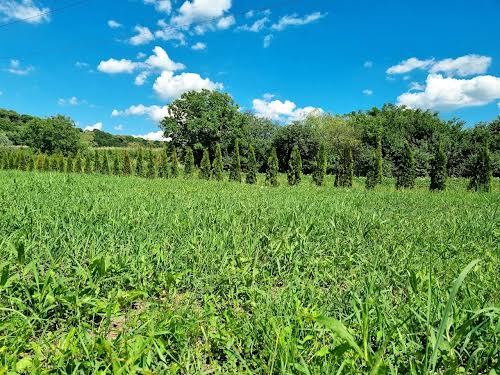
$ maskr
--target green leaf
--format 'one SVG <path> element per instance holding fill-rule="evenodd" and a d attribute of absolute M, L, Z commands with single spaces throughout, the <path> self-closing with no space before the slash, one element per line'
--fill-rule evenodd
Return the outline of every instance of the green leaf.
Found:
<path fill-rule="evenodd" d="M 359 346 L 356 342 L 353 336 L 349 333 L 347 329 L 342 322 L 333 318 L 324 316 L 320 316 L 316 318 L 316 321 L 335 333 L 335 334 L 348 343 L 350 347 L 356 351 L 361 358 L 365 358 L 363 352 Z"/>
<path fill-rule="evenodd" d="M 32 359 L 29 357 L 24 357 L 16 363 L 16 371 L 21 373 L 32 368 Z"/>

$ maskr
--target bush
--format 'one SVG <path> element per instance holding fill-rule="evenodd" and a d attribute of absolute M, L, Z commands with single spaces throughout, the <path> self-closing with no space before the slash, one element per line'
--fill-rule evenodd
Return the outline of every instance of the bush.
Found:
<path fill-rule="evenodd" d="M 127 150 L 124 151 L 123 160 L 122 173 L 124 176 L 128 176 L 131 174 L 132 170 L 131 161 Z"/>
<path fill-rule="evenodd" d="M 153 154 L 151 149 L 149 149 L 148 153 L 147 160 L 146 177 L 151 179 L 156 177 L 155 165 L 154 160 Z"/>
<path fill-rule="evenodd" d="M 143 157 L 143 153 L 142 148 L 139 148 L 137 155 L 136 160 L 135 172 L 136 176 L 142 177 L 144 174 Z"/>
<path fill-rule="evenodd" d="M 321 186 L 324 184 L 324 180 L 326 173 L 327 165 L 326 148 L 324 144 L 320 144 L 315 160 L 313 168 L 313 173 L 312 177 L 313 181 L 317 186 Z"/>
<path fill-rule="evenodd" d="M 339 187 L 345 187 L 347 188 L 352 187 L 353 182 L 354 166 L 352 151 L 352 147 L 349 145 L 345 145 L 343 148 L 339 163 L 337 170 L 334 186 Z"/>
<path fill-rule="evenodd" d="M 490 192 L 492 189 L 492 167 L 491 158 L 487 141 L 485 140 L 477 155 L 476 154 L 474 165 L 472 170 L 472 174 L 469 185 L 469 190 L 479 191 L 484 192 Z"/>
<path fill-rule="evenodd" d="M 302 168 L 302 161 L 300 153 L 298 146 L 294 146 L 291 153 L 289 160 L 289 164 L 287 176 L 288 178 L 288 184 L 291 186 L 299 184 L 301 180 Z"/>
<path fill-rule="evenodd" d="M 209 153 L 208 149 L 205 149 L 203 153 L 203 157 L 201 161 L 200 169 L 200 173 L 199 175 L 201 179 L 209 180 L 211 177 L 211 165 L 210 160 Z"/>
<path fill-rule="evenodd" d="M 377 185 L 381 183 L 383 174 L 383 166 L 382 145 L 380 132 L 378 132 L 377 137 L 377 143 L 375 152 L 372 158 L 372 161 L 367 174 L 366 185 L 366 189 L 374 189 Z"/>
<path fill-rule="evenodd" d="M 273 148 L 267 164 L 266 179 L 266 183 L 270 186 L 271 186 L 275 187 L 279 185 L 278 178 L 278 173 L 279 167 L 277 155 L 276 148 Z"/>
<path fill-rule="evenodd" d="M 397 171 L 396 182 L 396 188 L 398 189 L 405 188 L 410 189 L 414 187 L 415 183 L 416 174 L 415 167 L 415 163 L 412 150 L 409 142 L 405 142 L 403 150 L 400 154 L 397 161 L 396 167 Z"/>
<path fill-rule="evenodd" d="M 447 160 L 442 142 L 438 142 L 435 147 L 435 154 L 431 162 L 430 176 L 431 178 L 430 186 L 430 190 L 434 191 L 439 190 L 445 190 L 446 185 L 447 173 Z"/>
<path fill-rule="evenodd" d="M 186 149 L 184 163 L 184 175 L 186 178 L 190 177 L 193 173 L 195 168 L 194 161 L 194 156 L 192 148 L 188 146 Z"/>

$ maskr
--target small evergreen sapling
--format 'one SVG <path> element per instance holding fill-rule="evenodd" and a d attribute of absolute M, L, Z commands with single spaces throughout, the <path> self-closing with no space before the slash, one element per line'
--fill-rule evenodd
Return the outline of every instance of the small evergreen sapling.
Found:
<path fill-rule="evenodd" d="M 371 162 L 367 176 L 366 183 L 366 188 L 370 190 L 375 188 L 379 184 L 382 182 L 383 168 L 383 162 L 382 145 L 380 131 L 377 135 L 377 142 L 376 149 Z"/>
<path fill-rule="evenodd" d="M 75 159 L 74 172 L 77 173 L 81 173 L 82 171 L 82 160 L 81 156 L 79 152 L 78 151 Z"/>
<path fill-rule="evenodd" d="M 297 185 L 301 182 L 302 166 L 302 161 L 300 153 L 298 146 L 294 146 L 290 156 L 287 176 L 288 178 L 288 183 L 290 186 Z"/>
<path fill-rule="evenodd" d="M 211 165 L 210 160 L 209 153 L 208 149 L 204 149 L 203 157 L 201 161 L 200 169 L 200 173 L 199 175 L 201 179 L 209 180 L 211 177 Z"/>
<path fill-rule="evenodd" d="M 178 178 L 179 174 L 179 162 L 176 148 L 174 147 L 172 152 L 171 161 L 171 174 L 173 178 Z"/>
<path fill-rule="evenodd" d="M 158 177 L 161 178 L 168 178 L 169 176 L 169 168 L 167 154 L 167 150 L 162 150 L 160 153 L 158 163 Z"/>
<path fill-rule="evenodd" d="M 70 156 L 69 155 L 66 159 L 65 168 L 65 172 L 68 173 L 72 173 L 73 171 L 73 158 Z"/>
<path fill-rule="evenodd" d="M 127 150 L 125 150 L 123 154 L 123 160 L 122 173 L 124 176 L 128 176 L 131 175 L 132 171 L 131 161 Z"/>
<path fill-rule="evenodd" d="M 257 165 L 255 151 L 253 145 L 250 145 L 249 149 L 249 153 L 246 178 L 246 183 L 251 184 L 255 184 L 257 181 Z"/>
<path fill-rule="evenodd" d="M 103 157 L 101 167 L 101 173 L 107 175 L 111 174 L 110 173 L 109 162 L 108 157 L 108 153 L 105 151 L 104 150 Z"/>
<path fill-rule="evenodd" d="M 185 178 L 189 178 L 193 173 L 195 168 L 194 163 L 194 157 L 192 149 L 188 146 L 186 149 L 185 153 L 184 164 L 184 174 Z"/>
<path fill-rule="evenodd" d="M 231 167 L 229 179 L 230 181 L 241 182 L 242 178 L 241 177 L 241 165 L 239 147 L 239 142 L 240 141 L 236 140 L 232 157 Z"/>
<path fill-rule="evenodd" d="M 120 164 L 118 156 L 119 155 L 115 152 L 114 151 L 113 158 L 113 175 L 117 176 L 120 175 Z"/>
<path fill-rule="evenodd" d="M 278 168 L 279 168 L 277 155 L 276 148 L 273 148 L 270 157 L 268 158 L 268 162 L 266 174 L 266 183 L 270 186 L 271 186 L 275 187 L 279 185 L 278 178 Z"/>
<path fill-rule="evenodd" d="M 92 173 L 92 160 L 90 155 L 91 154 L 87 152 L 85 156 L 84 169 L 84 173 L 88 174 Z M 57 158 L 55 158 L 55 159 L 57 163 Z"/>
<path fill-rule="evenodd" d="M 403 150 L 400 156 L 398 161 L 396 181 L 396 189 L 403 189 L 401 188 L 409 189 L 414 188 L 415 184 L 416 174 L 414 157 L 412 149 L 409 142 L 405 142 Z"/>
<path fill-rule="evenodd" d="M 326 173 L 327 164 L 326 151 L 324 144 L 321 144 L 319 148 L 315 159 L 313 173 L 312 177 L 314 182 L 317 186 L 321 186 L 324 184 L 324 180 Z"/>
<path fill-rule="evenodd" d="M 43 154 L 39 153 L 38 153 L 36 161 L 36 170 L 39 171 L 43 171 L 44 167 L 44 158 Z"/>
<path fill-rule="evenodd" d="M 488 142 L 485 140 L 477 155 L 473 166 L 471 179 L 468 187 L 470 191 L 471 190 L 483 192 L 491 192 L 492 188 L 492 165 L 491 156 L 489 151 Z"/>
<path fill-rule="evenodd" d="M 430 190 L 433 191 L 445 190 L 446 185 L 447 173 L 447 160 L 446 156 L 442 142 L 438 142 L 435 147 L 435 151 L 433 159 L 431 161 L 430 176 L 431 180 L 430 185 Z"/>
<path fill-rule="evenodd" d="M 155 178 L 156 176 L 155 166 L 153 154 L 151 149 L 149 149 L 147 159 L 147 164 L 146 177 L 149 178 Z"/>
<path fill-rule="evenodd" d="M 143 163 L 143 155 L 142 148 L 140 148 L 137 153 L 135 169 L 135 175 L 139 177 L 142 177 L 143 175 L 143 168 L 144 170 Z"/>
<path fill-rule="evenodd" d="M 349 188 L 353 186 L 354 164 L 352 152 L 352 147 L 349 145 L 344 145 L 341 156 L 337 170 L 334 186 L 339 187 Z"/>
<path fill-rule="evenodd" d="M 216 148 L 215 158 L 213 162 L 213 177 L 218 181 L 222 181 L 223 179 L 223 166 L 222 155 L 221 151 L 220 144 L 217 143 Z"/>

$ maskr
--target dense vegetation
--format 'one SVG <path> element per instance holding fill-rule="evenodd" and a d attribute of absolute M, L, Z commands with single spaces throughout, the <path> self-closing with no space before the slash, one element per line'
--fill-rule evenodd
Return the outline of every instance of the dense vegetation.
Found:
<path fill-rule="evenodd" d="M 333 373 L 487 373 L 500 367 L 500 313 L 498 233 L 498 193 L 480 194 L 463 192 L 467 183 L 461 179 L 450 179 L 447 193 L 429 193 L 428 182 L 417 178 L 415 190 L 394 191 L 394 183 L 383 180 L 379 191 L 364 191 L 364 182 L 354 177 L 352 190 L 333 188 L 333 176 L 326 176 L 326 187 L 318 188 L 308 181 L 294 187 L 286 186 L 286 175 L 279 175 L 279 188 L 192 179 L 152 180 L 95 175 L 9 171 L 0 172 L 0 371 L 71 373 L 250 373 L 328 374 Z"/>

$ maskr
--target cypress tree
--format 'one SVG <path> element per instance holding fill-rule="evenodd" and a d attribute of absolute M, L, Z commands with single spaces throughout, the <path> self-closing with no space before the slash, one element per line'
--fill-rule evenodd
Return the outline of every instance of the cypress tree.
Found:
<path fill-rule="evenodd" d="M 326 151 L 324 144 L 320 144 L 315 160 L 314 164 L 313 175 L 312 174 L 313 181 L 317 186 L 321 186 L 324 184 L 324 180 L 326 173 L 327 164 Z"/>
<path fill-rule="evenodd" d="M 230 174 L 229 179 L 231 181 L 241 182 L 241 165 L 239 149 L 239 142 L 240 141 L 236 140 L 235 143 L 232 159 Z"/>
<path fill-rule="evenodd" d="M 66 173 L 72 173 L 73 171 L 73 158 L 70 156 L 69 155 L 66 159 L 66 163 L 65 170 Z"/>
<path fill-rule="evenodd" d="M 30 153 L 30 155 L 28 155 L 28 161 L 27 159 L 28 165 L 28 171 L 33 171 L 35 168 L 35 164 L 34 155 Z"/>
<path fill-rule="evenodd" d="M 114 152 L 113 155 L 113 175 L 117 176 L 120 175 L 120 164 L 117 152 Z"/>
<path fill-rule="evenodd" d="M 366 184 L 366 189 L 373 189 L 382 182 L 383 168 L 383 163 L 382 146 L 380 130 L 377 135 L 377 143 L 375 152 L 373 158 L 369 167 L 370 168 L 367 175 Z"/>
<path fill-rule="evenodd" d="M 74 170 L 75 173 L 81 173 L 82 171 L 82 160 L 81 156 L 79 152 L 78 151 L 75 159 Z"/>
<path fill-rule="evenodd" d="M 442 142 L 438 141 L 435 147 L 435 151 L 433 159 L 431 161 L 430 176 L 431 178 L 430 187 L 430 191 L 445 190 L 446 185 L 447 173 L 447 160 L 446 156 Z"/>
<path fill-rule="evenodd" d="M 136 176 L 142 177 L 143 175 L 143 154 L 142 149 L 141 147 L 138 151 L 137 155 L 136 160 L 135 172 Z"/>
<path fill-rule="evenodd" d="M 213 162 L 213 175 L 215 180 L 222 181 L 223 179 L 223 166 L 222 155 L 221 151 L 220 144 L 217 143 L 216 148 L 215 158 Z"/>
<path fill-rule="evenodd" d="M 342 153 L 339 164 L 337 170 L 334 186 L 339 187 L 343 187 L 348 188 L 352 187 L 353 183 L 354 168 L 354 164 L 352 152 L 352 147 L 349 145 L 345 145 L 343 148 Z"/>
<path fill-rule="evenodd" d="M 185 153 L 184 168 L 184 175 L 187 179 L 189 177 L 193 174 L 195 168 L 194 163 L 194 157 L 192 149 L 188 146 L 186 149 Z"/>
<path fill-rule="evenodd" d="M 46 155 L 44 155 L 44 164 L 43 168 L 44 168 L 43 170 L 48 172 L 49 170 L 50 172 L 50 156 Z"/>
<path fill-rule="evenodd" d="M 161 178 L 168 178 L 169 176 L 169 168 L 167 154 L 167 150 L 162 150 L 162 152 L 160 152 L 158 164 L 158 177 Z"/>
<path fill-rule="evenodd" d="M 131 161 L 127 150 L 124 151 L 123 160 L 123 164 L 122 173 L 124 176 L 128 176 L 131 174 L 132 170 Z"/>
<path fill-rule="evenodd" d="M 397 170 L 396 183 L 396 189 L 407 188 L 409 189 L 414 188 L 416 175 L 415 164 L 413 153 L 409 142 L 405 142 L 404 148 L 400 156 Z"/>
<path fill-rule="evenodd" d="M 108 156 L 108 152 L 106 151 L 104 151 L 103 156 L 101 167 L 101 173 L 107 175 L 111 174 L 110 173 L 110 170 Z"/>
<path fill-rule="evenodd" d="M 199 177 L 202 179 L 209 180 L 211 177 L 211 166 L 208 148 L 204 150 L 202 161 L 201 159 L 200 172 Z"/>
<path fill-rule="evenodd" d="M 300 153 L 298 146 L 294 146 L 291 153 L 289 161 L 287 177 L 288 177 L 288 184 L 291 186 L 299 184 L 301 182 L 302 166 L 302 161 Z"/>
<path fill-rule="evenodd" d="M 99 150 L 95 150 L 94 159 L 94 173 L 101 173 L 101 166 L 100 155 L 98 151 Z"/>
<path fill-rule="evenodd" d="M 246 183 L 251 184 L 255 184 L 257 181 L 257 164 L 256 160 L 255 151 L 253 145 L 250 145 L 249 150 L 249 155 L 247 169 L 246 179 Z"/>
<path fill-rule="evenodd" d="M 268 162 L 266 174 L 266 183 L 270 186 L 271 186 L 275 187 L 279 185 L 278 178 L 278 168 L 279 168 L 277 155 L 276 148 L 272 148 L 271 154 L 268 160 Z"/>
<path fill-rule="evenodd" d="M 174 147 L 172 152 L 171 161 L 171 174 L 173 178 L 177 178 L 179 175 L 179 163 L 178 159 L 177 152 L 176 148 Z"/>
<path fill-rule="evenodd" d="M 147 164 L 146 177 L 151 179 L 156 177 L 155 165 L 154 160 L 153 154 L 151 149 L 149 149 L 147 157 Z"/>
<path fill-rule="evenodd" d="M 58 165 L 57 154 L 56 156 L 55 154 L 50 157 L 50 170 L 56 172 L 58 169 Z"/>
<path fill-rule="evenodd" d="M 89 152 L 88 151 L 85 155 L 84 164 L 84 173 L 88 174 L 92 173 L 92 161 L 91 156 Z"/>
<path fill-rule="evenodd" d="M 26 156 L 24 152 L 25 151 L 20 151 L 19 156 L 19 160 L 18 169 L 24 171 L 28 170 L 27 169 L 27 161 Z"/>
<path fill-rule="evenodd" d="M 36 161 L 36 170 L 39 171 L 43 171 L 44 167 L 44 159 L 43 154 L 39 153 L 38 153 Z"/>
<path fill-rule="evenodd" d="M 473 166 L 472 174 L 469 185 L 469 190 L 479 191 L 484 192 L 491 192 L 492 188 L 492 167 L 491 156 L 489 151 L 488 142 L 485 140 L 477 155 Z"/>
<path fill-rule="evenodd" d="M 57 155 L 58 167 L 58 171 L 62 173 L 64 173 L 65 169 L 65 162 L 64 157 L 61 153 Z"/>

